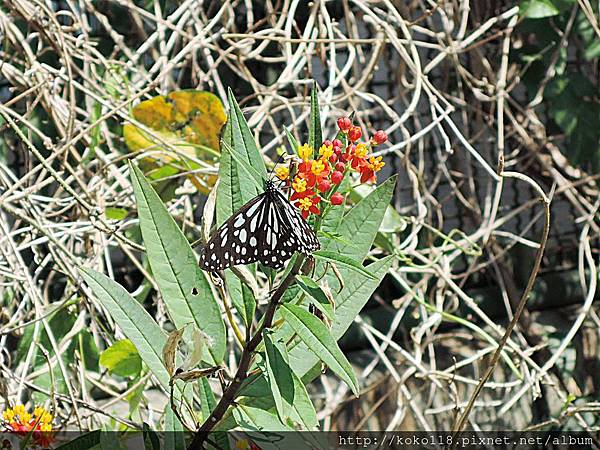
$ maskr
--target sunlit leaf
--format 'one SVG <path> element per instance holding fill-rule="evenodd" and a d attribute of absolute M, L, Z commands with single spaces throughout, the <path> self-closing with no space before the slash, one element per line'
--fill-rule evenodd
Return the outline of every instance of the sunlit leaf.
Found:
<path fill-rule="evenodd" d="M 183 90 L 169 93 L 165 96 L 158 96 L 140 103 L 132 109 L 133 118 L 148 128 L 148 132 L 130 123 L 124 124 L 123 129 L 124 140 L 130 151 L 152 151 L 143 161 L 148 165 L 147 169 L 170 165 L 180 171 L 187 171 L 199 168 L 190 158 L 214 162 L 218 156 L 220 132 L 227 118 L 221 102 L 213 93 L 195 90 Z M 189 176 L 191 181 L 205 194 L 214 183 L 217 177 L 194 174 Z M 166 148 L 164 143 L 168 144 L 172 149 Z"/>
<path fill-rule="evenodd" d="M 282 305 L 281 312 L 286 321 L 293 329 L 310 351 L 314 353 L 320 359 L 339 377 L 348 385 L 356 396 L 358 396 L 359 390 L 355 374 L 350 364 L 338 346 L 337 342 L 332 336 L 326 326 L 316 317 L 301 307 L 287 303 Z"/>
<path fill-rule="evenodd" d="M 123 339 L 116 342 L 100 354 L 100 364 L 109 370 L 109 372 L 124 377 L 131 376 L 135 376 L 139 374 L 142 368 L 142 361 L 137 349 L 129 339 Z"/>
<path fill-rule="evenodd" d="M 192 322 L 212 339 L 212 345 L 207 347 L 207 363 L 217 363 L 223 360 L 225 350 L 225 328 L 221 316 L 221 311 L 206 275 L 199 267 L 192 249 L 179 227 L 154 190 L 137 167 L 131 164 L 132 182 L 136 199 L 141 230 L 149 261 L 164 302 L 176 327 L 180 328 Z"/>

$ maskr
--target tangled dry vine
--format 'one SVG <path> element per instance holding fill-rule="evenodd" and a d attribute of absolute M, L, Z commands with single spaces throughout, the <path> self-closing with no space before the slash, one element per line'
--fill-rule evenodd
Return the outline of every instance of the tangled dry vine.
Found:
<path fill-rule="evenodd" d="M 550 61 L 531 100 L 521 83 L 526 67 L 513 60 L 513 54 L 526 43 L 518 6 L 506 7 L 505 2 L 348 0 L 338 2 L 283 0 L 261 2 L 243 1 L 201 2 L 185 0 L 165 10 L 162 2 L 115 2 L 4 0 L 0 9 L 1 54 L 0 243 L 0 390 L 7 402 L 41 393 L 49 399 L 61 426 L 82 429 L 98 428 L 109 419 L 137 428 L 143 420 L 159 422 L 167 396 L 147 374 L 129 386 L 86 360 L 92 342 L 100 350 L 124 336 L 82 283 L 76 267 L 91 267 L 121 281 L 142 298 L 157 287 L 132 232 L 137 223 L 126 161 L 169 152 L 196 162 L 200 174 L 217 174 L 215 165 L 187 155 L 130 116 L 136 102 L 182 88 L 205 89 L 226 100 L 228 86 L 233 87 L 266 158 L 287 141 L 280 123 L 293 123 L 292 133 L 302 142 L 312 80 L 319 82 L 324 130 L 335 130 L 335 119 L 351 110 L 363 129 L 384 129 L 391 144 L 377 151 L 387 162 L 387 174 L 398 172 L 401 178 L 394 205 L 404 225 L 389 230 L 389 241 L 371 249 L 371 260 L 388 253 L 397 256 L 383 288 L 374 295 L 372 308 L 356 318 L 354 330 L 363 347 L 348 346 L 364 394 L 359 401 L 351 399 L 346 386 L 323 375 L 313 389 L 325 429 L 397 429 L 532 428 L 572 421 L 584 431 L 599 426 L 587 413 L 600 411 L 594 367 L 580 367 L 600 357 L 600 319 L 595 305 L 600 227 L 598 173 L 588 172 L 565 156 L 564 134 L 551 131 L 547 113 L 539 108 L 581 16 L 600 38 L 597 14 L 588 0 L 572 1 L 558 45 L 546 49 Z M 201 237 L 199 193 L 180 173 L 181 182 L 169 211 L 190 233 Z M 156 138 L 162 147 L 129 155 L 121 134 L 121 124 L 132 123 Z M 551 297 L 551 271 L 567 272 L 574 293 L 566 304 L 543 304 L 544 296 Z M 142 402 L 138 418 L 128 416 L 126 400 L 142 386 L 157 395 Z M 169 322 L 161 298 L 152 301 L 155 318 L 163 325 Z M 119 221 L 106 217 L 107 208 L 124 209 L 128 214 Z M 66 329 L 58 329 L 52 321 L 61 310 L 68 317 Z M 260 298 L 268 299 L 269 280 L 259 279 Z M 550 320 L 539 320 L 541 308 L 559 310 Z M 538 306 L 529 308 L 525 300 L 532 292 Z M 598 68 L 588 75 L 598 85 Z M 565 370 L 566 361 L 581 371 Z M 68 351 L 75 356 L 67 360 L 59 356 Z M 515 407 L 523 414 L 504 414 Z"/>

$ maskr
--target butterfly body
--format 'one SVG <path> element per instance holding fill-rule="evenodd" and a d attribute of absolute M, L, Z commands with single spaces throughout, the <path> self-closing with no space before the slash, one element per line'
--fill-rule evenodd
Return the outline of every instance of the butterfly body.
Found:
<path fill-rule="evenodd" d="M 277 188 L 271 180 L 265 182 L 265 191 L 244 205 L 215 231 L 200 253 L 200 268 L 210 272 L 221 271 L 231 266 L 258 262 L 275 269 L 281 268 L 293 255 L 296 251 L 307 255 L 319 249 L 320 245 L 316 235 L 297 210 Z"/>

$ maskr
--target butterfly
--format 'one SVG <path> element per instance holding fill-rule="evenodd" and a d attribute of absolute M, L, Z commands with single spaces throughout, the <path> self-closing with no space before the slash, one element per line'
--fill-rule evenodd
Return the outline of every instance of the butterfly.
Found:
<path fill-rule="evenodd" d="M 279 269 L 297 252 L 308 255 L 320 248 L 320 244 L 315 233 L 304 219 L 300 213 L 277 188 L 272 180 L 266 180 L 265 191 L 245 204 L 230 218 L 218 228 L 200 252 L 200 268 L 212 273 L 223 270 L 233 265 L 249 264 L 257 261 L 274 269 Z"/>

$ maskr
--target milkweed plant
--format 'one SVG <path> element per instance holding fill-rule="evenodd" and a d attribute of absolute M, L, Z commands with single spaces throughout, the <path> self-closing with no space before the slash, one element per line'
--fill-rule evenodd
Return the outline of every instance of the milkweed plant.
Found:
<path fill-rule="evenodd" d="M 320 249 L 310 254 L 295 253 L 283 268 L 275 270 L 257 263 L 230 267 L 213 275 L 198 266 L 198 257 L 176 218 L 172 216 L 140 169 L 134 163 L 129 164 L 141 235 L 149 266 L 170 322 L 170 329 L 160 325 L 136 298 L 110 277 L 88 268 L 80 268 L 86 293 L 111 316 L 154 379 L 171 400 L 164 410 L 164 430 L 191 430 L 194 438 L 181 446 L 200 449 L 210 435 L 222 449 L 235 446 L 222 431 L 287 431 L 320 429 L 315 408 L 305 386 L 327 369 L 359 397 L 360 387 L 352 367 L 337 343 L 380 283 L 392 263 L 392 256 L 371 259 L 365 263 L 394 192 L 395 175 L 377 185 L 376 179 L 385 162 L 373 152 L 388 139 L 382 130 L 367 135 L 350 117 L 336 117 L 336 134 L 323 138 L 316 88 L 311 93 L 309 127 L 306 142 L 298 142 L 287 128 L 287 150 L 266 164 L 232 92 L 228 92 L 229 117 L 221 135 L 218 180 L 204 207 L 205 238 L 261 192 L 270 177 L 317 236 Z M 235 355 L 235 363 L 224 359 L 229 351 Z M 258 289 L 267 282 L 269 289 Z M 356 189 L 361 184 L 370 189 Z"/>

